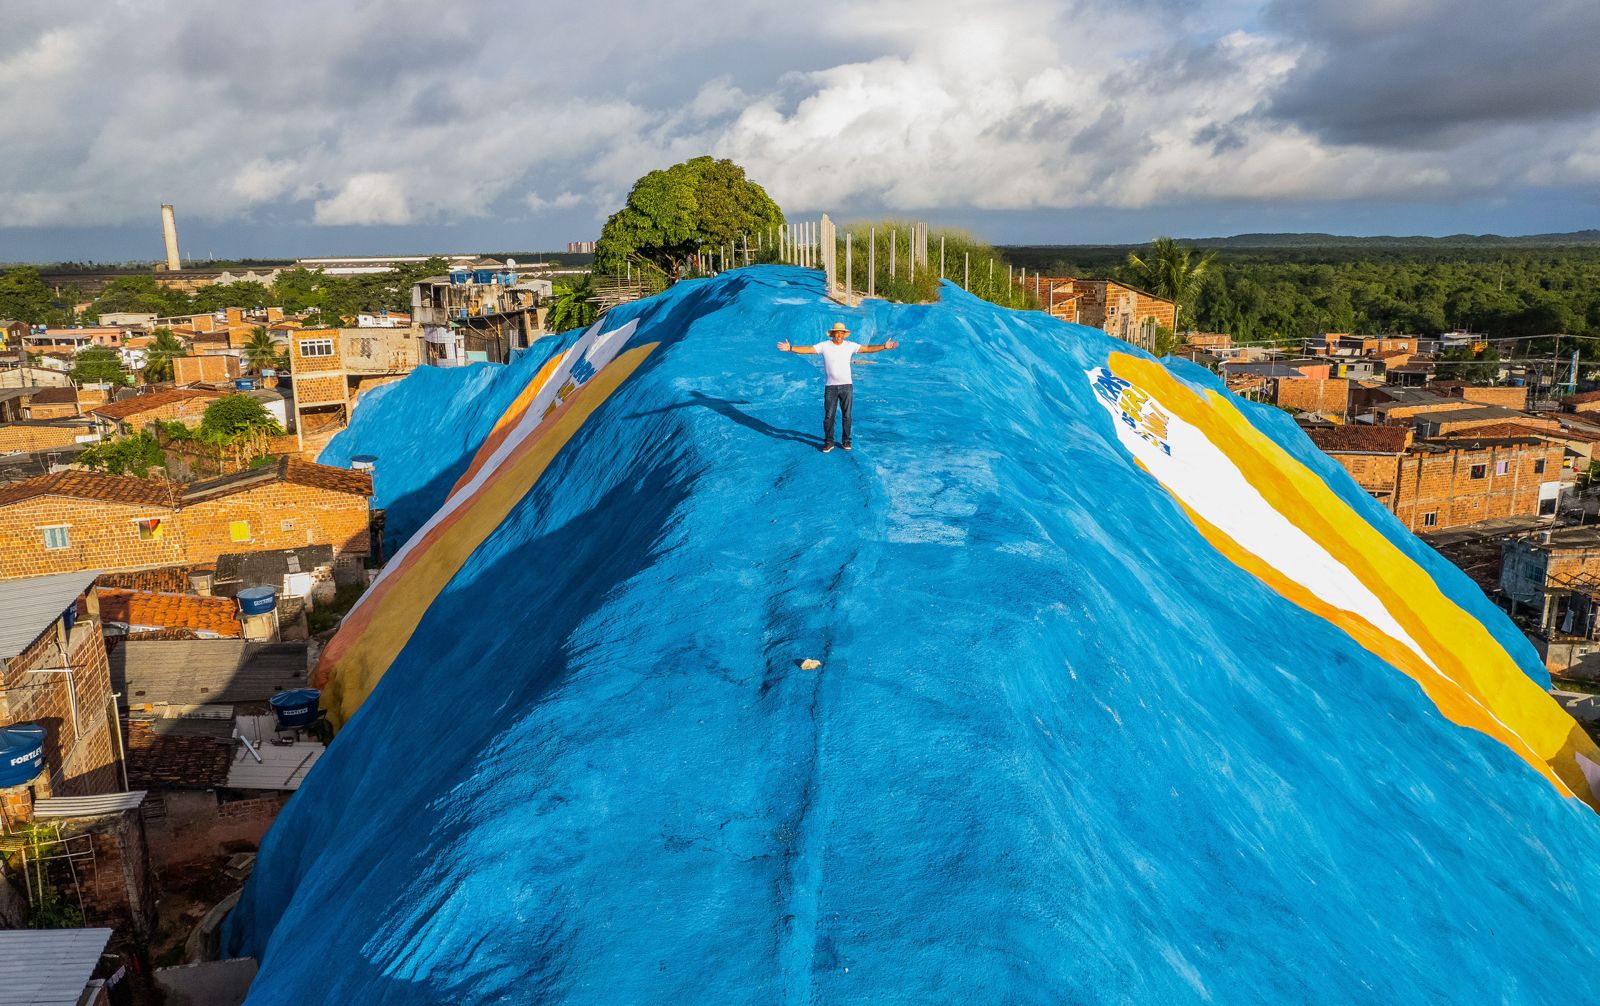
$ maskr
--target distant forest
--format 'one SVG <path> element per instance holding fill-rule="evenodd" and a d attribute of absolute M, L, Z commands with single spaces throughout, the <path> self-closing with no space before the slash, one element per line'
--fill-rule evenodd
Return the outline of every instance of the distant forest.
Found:
<path fill-rule="evenodd" d="M 1226 239 L 1182 242 L 1216 254 L 1193 309 L 1200 330 L 1231 333 L 1242 342 L 1292 342 L 1327 331 L 1424 334 L 1463 329 L 1498 337 L 1536 337 L 1555 333 L 1600 336 L 1600 232 L 1544 236 L 1547 246 L 1529 245 L 1533 238 L 1447 238 L 1435 239 L 1341 238 L 1318 235 L 1247 235 Z M 1126 257 L 1139 246 L 1013 246 L 1000 249 L 1014 264 L 1047 274 L 1133 280 Z M 1600 343 L 1583 343 L 1585 356 L 1600 356 Z"/>

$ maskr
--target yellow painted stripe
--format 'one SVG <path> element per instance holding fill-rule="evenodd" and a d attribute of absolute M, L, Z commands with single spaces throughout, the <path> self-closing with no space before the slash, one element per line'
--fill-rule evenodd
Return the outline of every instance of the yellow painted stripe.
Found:
<path fill-rule="evenodd" d="M 620 354 L 567 400 L 546 430 L 519 447 L 451 517 L 436 526 L 421 546 L 411 552 L 402 568 L 392 571 L 374 589 L 382 592 L 356 609 L 324 651 L 312 679 L 323 689 L 323 706 L 334 725 L 341 726 L 358 709 L 407 643 L 431 605 L 476 549 L 497 529 L 547 469 L 551 461 L 590 416 L 642 363 L 659 343 L 650 343 Z"/>
<path fill-rule="evenodd" d="M 1155 396 L 1165 410 L 1196 427 L 1243 472 L 1268 503 L 1349 568 L 1421 649 L 1421 654 L 1352 613 L 1327 604 L 1190 511 L 1200 532 L 1222 553 L 1293 602 L 1340 627 L 1365 648 L 1415 680 L 1448 720 L 1496 738 L 1551 780 L 1558 790 L 1600 808 L 1576 759 L 1580 755 L 1600 764 L 1600 750 L 1575 721 L 1542 689 L 1527 677 L 1483 624 L 1443 593 L 1428 573 L 1333 492 L 1322 479 L 1249 423 L 1230 400 L 1213 392 L 1197 393 L 1156 362 L 1118 353 L 1111 356 L 1110 370 Z"/>

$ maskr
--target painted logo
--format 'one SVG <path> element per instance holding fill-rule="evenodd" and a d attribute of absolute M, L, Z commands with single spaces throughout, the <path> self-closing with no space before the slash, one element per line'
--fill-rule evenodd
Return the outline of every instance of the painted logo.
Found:
<path fill-rule="evenodd" d="M 1125 379 L 1116 376 L 1104 368 L 1096 368 L 1089 374 L 1095 392 L 1112 410 L 1120 422 L 1136 435 L 1170 456 L 1172 452 L 1168 439 L 1170 417 L 1151 396 Z"/>

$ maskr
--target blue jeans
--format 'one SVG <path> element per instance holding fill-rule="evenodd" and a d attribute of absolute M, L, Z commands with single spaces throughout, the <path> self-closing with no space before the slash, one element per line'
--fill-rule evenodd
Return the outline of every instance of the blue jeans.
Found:
<path fill-rule="evenodd" d="M 843 444 L 851 444 L 853 390 L 853 385 L 829 385 L 825 386 L 824 407 L 824 445 L 832 445 L 834 441 L 833 430 L 836 409 L 842 413 L 841 431 Z"/>

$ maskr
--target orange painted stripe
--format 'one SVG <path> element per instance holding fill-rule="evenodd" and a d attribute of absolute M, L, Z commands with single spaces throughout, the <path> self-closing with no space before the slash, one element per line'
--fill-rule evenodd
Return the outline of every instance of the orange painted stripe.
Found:
<path fill-rule="evenodd" d="M 431 605 L 477 548 L 499 527 L 547 469 L 551 461 L 590 416 L 660 343 L 649 343 L 622 353 L 568 398 L 552 416 L 547 427 L 517 447 L 470 498 L 431 529 L 396 568 L 387 573 L 358 608 L 350 614 L 325 649 L 312 676 L 313 685 L 323 689 L 323 705 L 335 727 L 343 724 L 360 706 L 407 643 Z"/>

